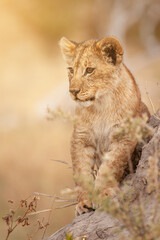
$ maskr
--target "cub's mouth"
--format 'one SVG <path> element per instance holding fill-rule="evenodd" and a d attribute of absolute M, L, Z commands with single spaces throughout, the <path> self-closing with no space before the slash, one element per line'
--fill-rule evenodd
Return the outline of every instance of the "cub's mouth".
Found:
<path fill-rule="evenodd" d="M 84 99 L 85 98 L 82 99 L 78 97 L 73 95 L 72 93 L 71 95 L 72 99 L 79 104 L 84 107 L 88 107 L 92 105 L 93 103 L 94 105 L 94 100 L 97 98 L 95 96 L 86 98 Z"/>
<path fill-rule="evenodd" d="M 83 100 L 77 97 L 74 97 L 74 100 L 77 101 L 81 102 L 94 101 L 95 99 L 94 95 L 93 97 L 88 98 L 84 99 Z"/>

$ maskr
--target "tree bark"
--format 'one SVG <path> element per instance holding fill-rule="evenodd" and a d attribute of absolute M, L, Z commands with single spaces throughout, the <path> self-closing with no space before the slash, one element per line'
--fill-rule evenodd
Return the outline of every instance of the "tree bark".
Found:
<path fill-rule="evenodd" d="M 131 199 L 131 204 L 135 204 L 134 203 L 141 192 L 142 199 L 142 203 L 145 207 L 145 212 L 146 222 L 149 217 L 154 206 L 154 200 L 153 193 L 149 193 L 146 191 L 147 183 L 147 172 L 149 167 L 149 163 L 148 158 L 154 153 L 155 149 L 155 143 L 160 142 L 160 112 L 158 109 L 157 113 L 151 116 L 149 123 L 154 129 L 154 134 L 152 138 L 146 140 L 146 142 L 144 145 L 138 144 L 133 155 L 133 161 L 136 162 L 139 160 L 135 173 L 129 174 L 123 180 L 121 185 L 121 189 L 123 192 L 123 182 L 127 180 L 131 180 L 130 181 L 128 188 L 133 190 L 133 195 Z M 120 228 L 121 222 L 105 212 L 99 210 L 84 214 L 75 218 L 72 223 L 67 225 L 45 240 L 63 240 L 66 238 L 65 235 L 67 233 L 72 233 L 74 239 L 79 240 L 86 236 L 86 240 L 98 240 L 102 239 L 113 240 L 119 240 L 119 234 L 115 230 Z M 127 230 L 123 230 L 123 233 L 126 237 L 130 235 Z M 144 202 L 147 196 L 148 202 Z"/>

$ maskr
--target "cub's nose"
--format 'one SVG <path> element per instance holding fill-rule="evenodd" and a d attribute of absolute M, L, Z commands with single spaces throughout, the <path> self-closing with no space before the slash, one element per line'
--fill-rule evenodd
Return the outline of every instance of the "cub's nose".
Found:
<path fill-rule="evenodd" d="M 75 96 L 81 91 L 78 89 L 72 89 L 72 87 L 69 91 Z"/>

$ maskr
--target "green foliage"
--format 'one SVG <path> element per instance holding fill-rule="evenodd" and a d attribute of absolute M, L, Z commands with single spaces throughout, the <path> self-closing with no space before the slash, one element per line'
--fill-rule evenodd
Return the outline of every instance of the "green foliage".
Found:
<path fill-rule="evenodd" d="M 72 233 L 71 234 L 67 233 L 66 234 L 66 240 L 73 240 Z"/>

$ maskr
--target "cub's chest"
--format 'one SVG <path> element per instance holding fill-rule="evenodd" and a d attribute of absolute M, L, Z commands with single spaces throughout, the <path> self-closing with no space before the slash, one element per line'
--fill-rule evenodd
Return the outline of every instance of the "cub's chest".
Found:
<path fill-rule="evenodd" d="M 95 142 L 96 148 L 105 148 L 105 150 L 108 145 L 109 141 L 109 136 L 112 128 L 111 127 L 111 126 L 107 120 L 102 119 L 102 120 L 97 122 L 93 122 L 92 126 L 92 130 L 93 136 Z"/>
<path fill-rule="evenodd" d="M 86 138 L 96 145 L 100 145 L 104 144 L 109 141 L 108 140 L 110 133 L 114 124 L 113 123 L 112 119 L 108 115 L 105 110 L 102 111 L 97 114 L 93 111 L 93 112 L 94 113 L 90 114 L 86 111 L 79 112 L 79 113 L 81 120 L 79 126 L 84 126 L 86 134 Z"/>
<path fill-rule="evenodd" d="M 103 157 L 103 156 L 108 149 L 110 140 L 109 138 L 111 130 L 111 126 L 106 122 L 108 121 L 102 121 L 94 125 L 93 130 L 92 128 L 94 139 L 95 157 L 96 163 L 98 167 L 99 167 L 102 161 Z"/>

